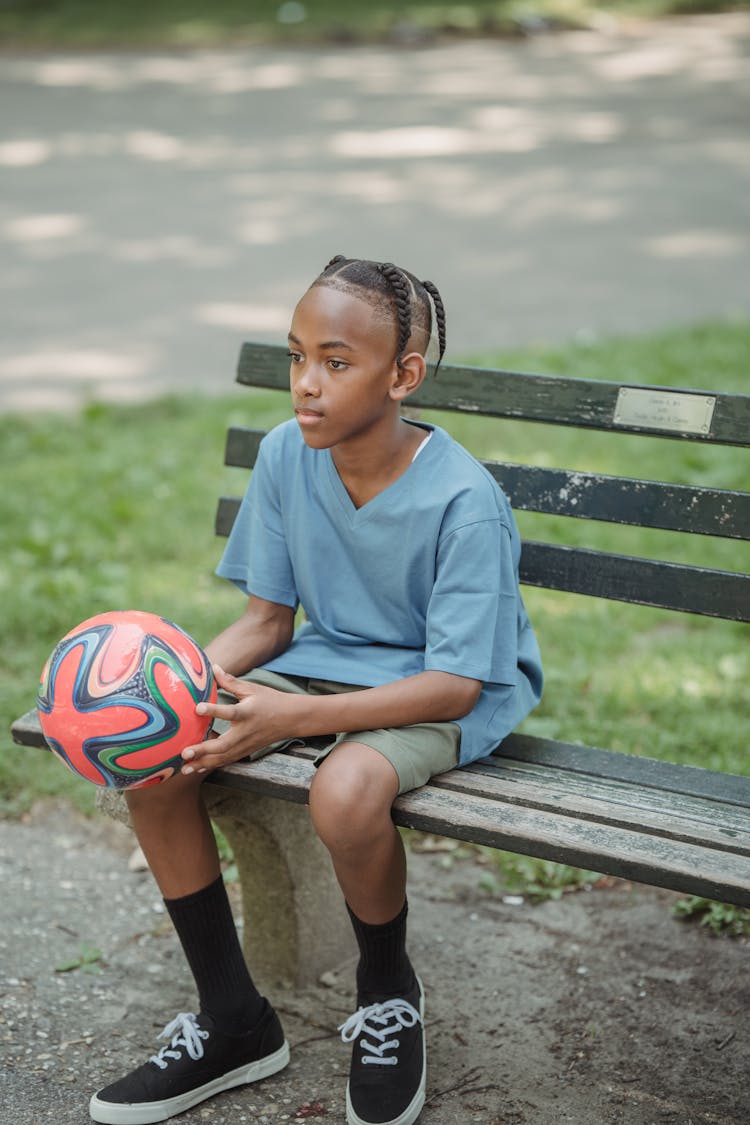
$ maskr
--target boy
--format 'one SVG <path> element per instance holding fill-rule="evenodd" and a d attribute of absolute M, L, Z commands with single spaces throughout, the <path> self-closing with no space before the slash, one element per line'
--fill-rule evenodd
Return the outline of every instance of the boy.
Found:
<path fill-rule="evenodd" d="M 92 1097 L 90 1111 L 97 1122 L 142 1123 L 166 1119 L 223 1089 L 267 1076 L 287 1065 L 288 1049 L 275 1011 L 253 986 L 237 939 L 199 786 L 208 771 L 295 739 L 324 739 L 310 793 L 311 821 L 330 853 L 358 941 L 357 1010 L 339 1030 L 353 1048 L 347 1095 L 347 1125 L 412 1125 L 425 1101 L 424 1000 L 422 987 L 406 952 L 406 866 L 403 845 L 390 816 L 394 798 L 436 774 L 488 754 L 537 703 L 542 681 L 538 648 L 518 590 L 519 538 L 507 500 L 487 472 L 441 429 L 401 418 L 400 407 L 425 379 L 430 338 L 438 334 L 438 365 L 445 347 L 444 311 L 438 289 L 394 265 L 334 258 L 296 306 L 290 333 L 290 381 L 295 417 L 267 435 L 218 572 L 249 595 L 245 613 L 207 647 L 220 686 L 238 702 L 199 705 L 199 711 L 224 722 L 225 732 L 184 752 L 183 772 L 164 785 L 127 794 L 133 823 L 179 935 L 199 991 L 200 1014 L 180 1016 L 161 1033 L 171 1042 L 139 1069 Z M 308 619 L 295 633 L 293 616 L 300 603 Z"/>

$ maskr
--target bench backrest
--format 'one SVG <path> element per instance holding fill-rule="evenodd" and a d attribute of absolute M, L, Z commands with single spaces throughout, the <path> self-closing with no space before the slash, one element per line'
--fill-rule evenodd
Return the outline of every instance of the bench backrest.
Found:
<path fill-rule="evenodd" d="M 545 423 L 551 425 L 670 438 L 702 444 L 750 446 L 750 396 L 659 387 L 446 365 L 409 400 L 409 405 L 420 408 Z M 486 466 L 501 485 L 516 510 L 745 541 L 750 540 L 750 492 L 502 462 L 485 461 Z M 524 540 L 520 578 L 523 584 L 734 620 L 750 622 L 750 575 L 737 570 L 724 570 L 535 540 Z M 236 381 L 247 386 L 288 391 L 289 373 L 287 348 L 246 343 L 241 352 Z M 226 465 L 252 468 L 263 431 L 233 426 L 227 437 Z M 228 535 L 240 504 L 237 497 L 221 497 L 216 518 L 216 534 Z"/>

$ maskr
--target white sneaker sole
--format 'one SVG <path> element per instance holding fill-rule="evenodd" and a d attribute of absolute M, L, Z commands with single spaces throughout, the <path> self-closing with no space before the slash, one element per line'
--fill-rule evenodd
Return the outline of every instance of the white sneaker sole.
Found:
<path fill-rule="evenodd" d="M 158 1102 L 126 1103 L 103 1102 L 95 1095 L 90 1099 L 89 1112 L 93 1120 L 104 1125 L 147 1125 L 164 1121 L 191 1108 L 197 1104 L 216 1094 L 241 1085 L 258 1081 L 283 1069 L 289 1062 L 289 1048 L 286 1040 L 282 1047 L 272 1054 L 254 1063 L 242 1066 L 202 1086 L 175 1097 Z"/>
<path fill-rule="evenodd" d="M 426 1098 L 426 1047 L 424 1021 L 424 992 L 421 981 L 418 976 L 420 991 L 420 1011 L 422 1034 L 423 1058 L 423 1069 L 419 1087 L 408 1107 L 396 1118 L 386 1122 L 379 1123 L 379 1125 L 414 1125 L 424 1105 Z M 346 1105 L 347 1125 L 373 1125 L 358 1116 L 351 1103 L 349 1086 L 347 1082 L 346 1097 Z"/>

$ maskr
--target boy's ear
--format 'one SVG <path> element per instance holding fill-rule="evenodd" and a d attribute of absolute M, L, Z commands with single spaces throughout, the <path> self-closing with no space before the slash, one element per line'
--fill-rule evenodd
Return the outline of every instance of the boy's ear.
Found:
<path fill-rule="evenodd" d="M 424 380 L 427 372 L 427 366 L 425 358 L 419 352 L 413 351 L 403 357 L 400 367 L 396 368 L 396 377 L 390 391 L 390 397 L 395 400 L 402 400 L 416 391 Z"/>

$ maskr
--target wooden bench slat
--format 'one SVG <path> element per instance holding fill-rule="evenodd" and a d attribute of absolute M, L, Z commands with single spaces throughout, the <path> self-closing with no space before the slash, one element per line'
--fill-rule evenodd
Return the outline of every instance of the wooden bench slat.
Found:
<path fill-rule="evenodd" d="M 217 504 L 214 525 L 214 531 L 217 536 L 227 537 L 229 534 L 237 516 L 241 502 L 240 498 L 236 497 L 221 496 Z"/>
<path fill-rule="evenodd" d="M 633 383 L 621 384 L 600 380 L 531 374 L 446 364 L 440 368 L 438 378 L 425 380 L 419 392 L 410 397 L 410 404 L 419 407 L 477 414 L 479 401 L 483 415 L 627 433 L 636 433 L 702 442 L 746 446 L 750 444 L 750 396 L 697 390 L 691 391 Z M 616 424 L 614 420 L 618 394 L 623 386 L 627 389 L 689 394 L 716 399 L 709 434 L 677 433 L 655 427 Z M 289 390 L 289 362 L 287 349 L 281 346 L 248 343 L 242 346 L 236 380 L 242 384 L 271 389 Z"/>
<path fill-rule="evenodd" d="M 398 824 L 571 865 L 743 906 L 750 906 L 750 861 L 747 857 L 732 855 L 701 846 L 666 839 L 614 826 L 592 823 L 548 812 L 474 798 L 464 799 L 431 785 L 397 799 L 394 818 Z"/>
<path fill-rule="evenodd" d="M 750 539 L 750 494 L 733 490 L 727 490 L 524 465 L 506 462 L 482 461 L 484 465 L 504 490 L 515 509 L 596 521 L 737 539 Z M 250 468 L 254 466 L 265 431 L 246 427 L 233 427 L 228 431 L 224 462 L 228 467 Z"/>
<path fill-rule="evenodd" d="M 49 748 L 43 735 L 36 710 L 31 710 L 14 721 L 11 727 L 12 740 L 17 744 L 23 746 L 48 750 Z"/>
<path fill-rule="evenodd" d="M 523 545 L 520 569 L 520 581 L 526 585 L 588 595 L 606 599 L 737 621 L 750 621 L 750 575 L 607 553 L 584 548 L 575 548 L 526 540 Z M 215 520 L 216 535 L 229 535 L 240 505 L 239 498 L 220 497 Z"/>
<path fill-rule="evenodd" d="M 750 859 L 746 856 L 718 852 L 712 848 L 607 824 L 591 822 L 553 812 L 497 801 L 429 785 L 396 798 L 393 814 L 395 823 L 406 827 L 556 861 L 744 906 L 750 906 Z M 256 762 L 238 762 L 212 775 L 212 782 L 304 803 L 315 767 L 309 760 L 285 754 L 271 754 Z"/>
<path fill-rule="evenodd" d="M 466 768 L 472 771 L 492 770 L 497 762 L 508 757 L 516 761 L 581 773 L 594 778 L 629 782 L 688 796 L 694 796 L 727 804 L 735 804 L 750 811 L 750 777 L 730 774 L 683 764 L 677 764 L 639 755 L 629 754 L 529 735 L 514 733 L 507 738 L 493 755 Z"/>
<path fill-rule="evenodd" d="M 519 577 L 524 584 L 648 606 L 737 621 L 750 621 L 750 575 L 614 554 L 588 549 L 561 546 L 526 540 L 523 545 Z"/>
<path fill-rule="evenodd" d="M 737 491 L 684 485 L 498 462 L 483 462 L 506 493 L 515 509 L 618 524 L 744 540 L 750 538 L 750 494 Z"/>
<path fill-rule="evenodd" d="M 588 819 L 647 828 L 648 832 L 698 842 L 706 838 L 709 846 L 750 856 L 750 778 L 587 747 L 514 735 L 505 740 L 500 751 L 488 758 L 432 779 L 428 784 L 461 790 L 479 796 L 560 811 L 569 798 L 568 814 L 576 816 L 577 801 L 583 799 Z M 293 755 L 313 760 L 317 751 L 303 746 L 287 751 Z M 523 743 L 524 757 L 506 749 L 513 742 Z M 581 766 L 588 756 L 593 760 L 588 771 Z M 539 762 L 534 761 L 535 750 L 539 750 Z M 579 751 L 578 755 L 568 755 L 565 751 Z"/>
<path fill-rule="evenodd" d="M 268 431 L 242 426 L 233 426 L 228 429 L 226 438 L 224 462 L 226 466 L 251 469 L 255 465 L 261 441 Z"/>
<path fill-rule="evenodd" d="M 750 857 L 750 813 L 733 806 L 726 806 L 619 782 L 604 782 L 547 767 L 506 763 L 490 773 L 480 774 L 460 769 L 434 778 L 430 784 L 452 791 L 475 795 L 490 800 L 555 812 L 592 822 L 626 827 L 675 840 L 694 843 L 700 842 L 709 847 Z"/>

